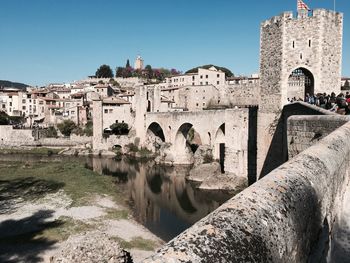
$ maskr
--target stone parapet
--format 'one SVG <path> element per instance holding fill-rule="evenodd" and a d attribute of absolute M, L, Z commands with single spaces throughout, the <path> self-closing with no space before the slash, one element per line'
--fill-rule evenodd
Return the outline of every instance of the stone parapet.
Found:
<path fill-rule="evenodd" d="M 292 116 L 288 118 L 287 128 L 288 146 L 288 158 L 290 159 L 294 157 L 300 153 L 328 135 L 336 129 L 348 122 L 350 120 L 349 116 L 335 115 L 322 115 L 312 116 Z"/>
<path fill-rule="evenodd" d="M 350 165 L 350 123 L 347 123 L 288 162 L 271 172 L 265 177 L 243 191 L 164 246 L 156 254 L 142 262 L 287 262 L 307 262 L 310 254 L 315 255 L 312 248 L 317 243 L 321 230 L 328 227 L 332 229 L 334 220 L 338 213 L 339 205 L 342 195 L 347 184 Z"/>

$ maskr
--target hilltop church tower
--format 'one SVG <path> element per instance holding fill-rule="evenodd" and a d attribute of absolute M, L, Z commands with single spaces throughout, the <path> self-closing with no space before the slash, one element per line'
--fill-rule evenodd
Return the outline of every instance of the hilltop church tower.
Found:
<path fill-rule="evenodd" d="M 317 9 L 313 11 L 299 10 L 296 18 L 292 12 L 286 12 L 269 20 L 265 21 L 261 24 L 260 47 L 260 90 L 261 100 L 259 108 L 258 129 L 258 173 L 260 173 L 268 152 L 275 129 L 274 122 L 279 119 L 281 110 L 286 103 L 288 98 L 294 97 L 303 99 L 307 93 L 311 95 L 321 93 L 340 93 L 341 82 L 343 14 L 323 9 Z"/>
<path fill-rule="evenodd" d="M 134 68 L 137 70 L 142 70 L 144 67 L 144 62 L 141 56 L 137 56 L 137 57 L 134 64 Z"/>

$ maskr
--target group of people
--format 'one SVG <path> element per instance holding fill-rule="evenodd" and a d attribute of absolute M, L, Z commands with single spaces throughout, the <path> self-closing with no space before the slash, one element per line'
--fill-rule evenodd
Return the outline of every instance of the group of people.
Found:
<path fill-rule="evenodd" d="M 291 99 L 288 98 L 288 102 L 291 103 L 297 101 L 303 101 L 313 105 L 315 105 L 325 109 L 328 110 L 339 113 L 339 114 L 348 115 L 350 114 L 350 96 L 349 92 L 346 92 L 346 94 L 342 93 L 336 95 L 333 91 L 330 95 L 325 93 L 319 93 L 315 95 L 311 95 L 308 93 L 306 93 L 304 101 L 300 98 L 296 99 L 295 97 Z"/>

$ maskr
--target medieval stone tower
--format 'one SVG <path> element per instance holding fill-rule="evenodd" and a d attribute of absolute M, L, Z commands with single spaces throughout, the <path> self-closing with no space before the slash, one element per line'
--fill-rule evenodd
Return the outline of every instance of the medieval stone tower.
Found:
<path fill-rule="evenodd" d="M 317 9 L 309 13 L 300 10 L 297 17 L 293 17 L 293 12 L 286 12 L 269 20 L 265 21 L 261 24 L 260 49 L 260 86 L 261 102 L 259 107 L 258 126 L 258 175 L 261 170 L 267 156 L 272 137 L 276 131 L 274 125 L 280 114 L 282 108 L 287 103 L 287 99 L 295 97 L 304 99 L 306 93 L 310 94 L 340 92 L 341 80 L 342 46 L 343 14 L 321 9 Z"/>

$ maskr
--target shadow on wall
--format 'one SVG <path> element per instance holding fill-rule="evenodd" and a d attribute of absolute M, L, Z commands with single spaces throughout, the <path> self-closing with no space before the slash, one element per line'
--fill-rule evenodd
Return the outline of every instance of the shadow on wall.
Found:
<path fill-rule="evenodd" d="M 273 137 L 266 157 L 260 174 L 259 179 L 260 179 L 287 161 L 288 161 L 288 156 L 287 133 L 287 120 L 290 116 L 295 115 L 324 115 L 327 113 L 325 111 L 317 110 L 316 106 L 307 105 L 306 103 L 301 103 L 297 102 L 291 104 L 285 105 L 281 112 L 276 113 L 276 118 L 274 122 L 270 128 L 271 133 L 273 133 Z"/>

